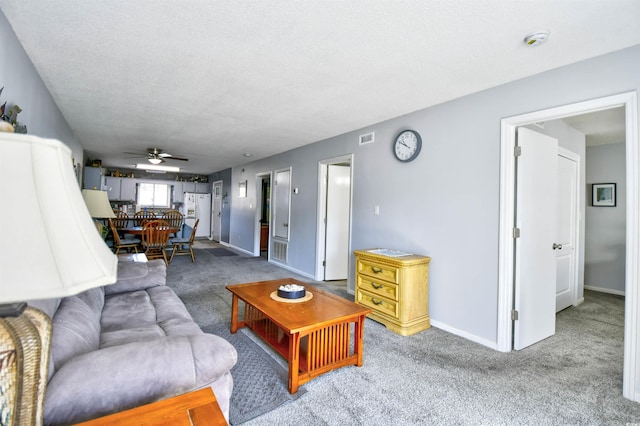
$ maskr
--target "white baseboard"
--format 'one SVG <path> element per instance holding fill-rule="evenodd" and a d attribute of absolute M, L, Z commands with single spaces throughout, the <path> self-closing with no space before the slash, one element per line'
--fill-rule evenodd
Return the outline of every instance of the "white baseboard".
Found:
<path fill-rule="evenodd" d="M 615 290 L 607 288 L 588 285 L 585 285 L 583 289 L 588 290 L 600 292 L 612 294 L 623 296 L 626 295 L 624 291 Z"/>
<path fill-rule="evenodd" d="M 220 243 L 232 249 L 243 253 L 251 256 L 255 256 L 253 253 L 244 249 L 233 245 Z"/>
<path fill-rule="evenodd" d="M 273 260 L 269 260 L 269 263 L 273 264 L 277 266 L 295 273 L 315 281 L 315 276 L 312 274 L 307 273 L 294 268 L 282 263 Z"/>
<path fill-rule="evenodd" d="M 498 350 L 497 342 L 488 340 L 456 328 L 445 324 L 438 321 L 431 320 L 431 325 L 442 330 L 482 345 L 490 348 L 494 350 Z"/>

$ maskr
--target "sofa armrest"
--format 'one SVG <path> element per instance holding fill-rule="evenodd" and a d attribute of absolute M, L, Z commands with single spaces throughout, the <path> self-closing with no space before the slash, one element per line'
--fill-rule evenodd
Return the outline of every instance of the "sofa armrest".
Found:
<path fill-rule="evenodd" d="M 45 404 L 45 424 L 70 424 L 125 410 L 209 385 L 225 375 L 237 362 L 237 354 L 234 347 L 221 337 L 210 334 L 191 336 L 172 336 L 149 341 L 105 348 L 79 356 L 68 361 L 48 382 Z"/>
<path fill-rule="evenodd" d="M 163 260 L 159 259 L 146 262 L 118 262 L 118 280 L 114 283 L 104 287 L 105 295 L 135 291 L 166 284 L 166 266 Z"/>

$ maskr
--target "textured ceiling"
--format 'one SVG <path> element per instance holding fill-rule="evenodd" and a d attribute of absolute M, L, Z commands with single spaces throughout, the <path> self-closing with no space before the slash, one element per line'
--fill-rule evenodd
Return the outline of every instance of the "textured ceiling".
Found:
<path fill-rule="evenodd" d="M 640 43 L 640 0 L 594 0 L 310 1 L 0 0 L 0 6 L 75 134 L 90 155 L 100 158 L 106 166 L 125 167 L 133 162 L 122 153 L 158 146 L 177 156 L 190 157 L 189 163 L 172 161 L 189 173 L 208 173 L 278 153 L 533 74 Z M 532 49 L 521 42 L 526 34 L 543 29 L 552 32 L 547 44 Z"/>

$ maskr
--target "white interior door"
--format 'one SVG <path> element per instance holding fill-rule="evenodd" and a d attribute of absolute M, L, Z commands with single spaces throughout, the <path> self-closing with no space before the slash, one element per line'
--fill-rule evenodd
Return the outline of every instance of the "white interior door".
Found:
<path fill-rule="evenodd" d="M 577 189 L 578 169 L 576 161 L 563 155 L 558 155 L 558 176 L 557 217 L 556 256 L 556 312 L 566 308 L 575 303 L 575 273 L 576 251 L 575 247 L 577 223 Z"/>
<path fill-rule="evenodd" d="M 291 170 L 288 169 L 275 172 L 274 206 L 273 211 L 274 215 L 273 220 L 273 236 L 288 240 L 289 236 L 290 204 L 291 182 Z"/>
<path fill-rule="evenodd" d="M 515 263 L 514 306 L 518 319 L 514 321 L 514 349 L 518 350 L 555 334 L 556 255 L 553 248 L 556 236 L 558 157 L 558 140 L 525 128 L 518 128 L 517 144 L 521 149 L 521 155 L 517 158 L 516 173 L 516 227 L 519 231 L 519 237 L 515 239 Z"/>
<path fill-rule="evenodd" d="M 212 221 L 212 234 L 211 239 L 220 242 L 221 238 L 221 224 L 222 202 L 222 181 L 218 181 L 213 183 L 213 198 Z"/>
<path fill-rule="evenodd" d="M 348 278 L 349 244 L 350 186 L 350 165 L 328 165 L 327 178 L 326 236 L 325 251 L 325 273 L 324 280 L 344 280 Z"/>

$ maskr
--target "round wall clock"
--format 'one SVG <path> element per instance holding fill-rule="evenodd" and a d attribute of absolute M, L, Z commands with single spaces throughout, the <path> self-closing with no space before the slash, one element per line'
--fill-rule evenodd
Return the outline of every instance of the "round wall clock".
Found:
<path fill-rule="evenodd" d="M 416 131 L 410 130 L 402 130 L 396 137 L 393 143 L 393 153 L 398 160 L 402 162 L 409 162 L 417 158 L 421 150 L 422 143 L 420 135 Z"/>

